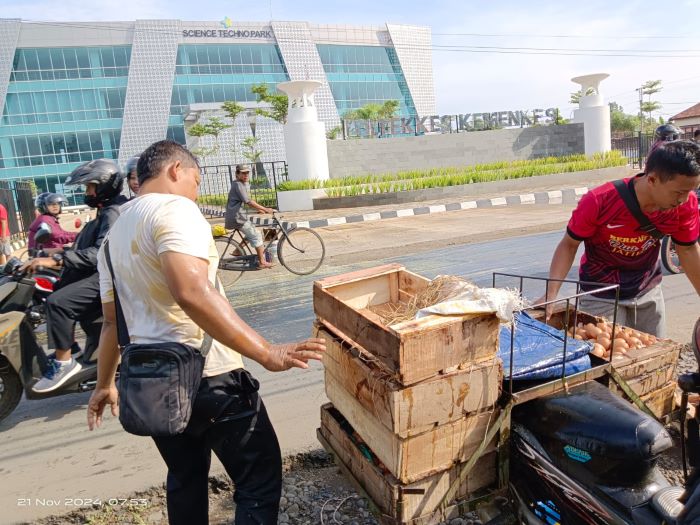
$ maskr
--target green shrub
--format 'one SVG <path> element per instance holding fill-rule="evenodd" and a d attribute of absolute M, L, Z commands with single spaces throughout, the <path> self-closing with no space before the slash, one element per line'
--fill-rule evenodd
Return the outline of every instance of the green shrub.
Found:
<path fill-rule="evenodd" d="M 353 196 L 368 193 L 384 193 L 460 185 L 483 182 L 530 177 L 559 173 L 581 171 L 627 165 L 627 160 L 618 150 L 605 153 L 600 153 L 587 157 L 581 154 L 558 157 L 547 157 L 529 160 L 503 161 L 463 167 L 432 168 L 427 170 L 412 170 L 380 175 L 347 176 L 339 179 L 295 181 L 282 182 L 278 187 L 278 191 L 325 188 L 328 197 Z"/>

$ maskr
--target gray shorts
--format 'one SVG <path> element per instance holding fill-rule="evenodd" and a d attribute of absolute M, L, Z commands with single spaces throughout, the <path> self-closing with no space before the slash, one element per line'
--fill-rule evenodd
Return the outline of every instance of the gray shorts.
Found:
<path fill-rule="evenodd" d="M 665 337 L 666 328 L 665 323 L 665 308 L 662 290 L 660 284 L 642 296 L 618 302 L 617 317 L 617 323 L 661 338 Z M 614 312 L 614 300 L 602 299 L 591 296 L 584 296 L 579 301 L 579 309 L 584 312 L 599 316 L 605 317 L 612 321 Z"/>
<path fill-rule="evenodd" d="M 257 248 L 263 245 L 262 237 L 255 226 L 249 221 L 246 221 L 243 225 L 238 228 L 244 236 L 249 243 L 254 247 L 252 248 Z"/>

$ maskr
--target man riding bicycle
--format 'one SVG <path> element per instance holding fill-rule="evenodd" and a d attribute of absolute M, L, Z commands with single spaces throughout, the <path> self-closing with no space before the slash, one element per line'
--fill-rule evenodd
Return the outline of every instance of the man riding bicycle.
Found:
<path fill-rule="evenodd" d="M 265 259 L 264 247 L 262 237 L 255 227 L 248 219 L 245 211 L 242 205 L 248 205 L 262 213 L 275 213 L 275 209 L 262 206 L 249 197 L 249 186 L 250 166 L 243 164 L 237 164 L 235 172 L 235 178 L 228 196 L 227 205 L 225 215 L 225 225 L 226 229 L 236 229 L 240 231 L 246 239 L 256 251 L 258 259 L 258 268 L 262 269 L 270 268 L 274 266 Z"/>

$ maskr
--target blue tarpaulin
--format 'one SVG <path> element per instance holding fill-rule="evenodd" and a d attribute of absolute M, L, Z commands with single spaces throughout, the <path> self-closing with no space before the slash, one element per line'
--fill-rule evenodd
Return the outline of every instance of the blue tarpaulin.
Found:
<path fill-rule="evenodd" d="M 562 371 L 564 332 L 539 321 L 532 319 L 526 312 L 516 312 L 514 319 L 515 328 L 513 346 L 514 363 L 513 368 L 513 380 L 535 380 L 561 377 Z M 567 337 L 566 360 L 565 374 L 570 375 L 591 368 L 589 353 L 592 349 L 592 343 Z M 506 380 L 510 372 L 511 332 L 510 325 L 502 325 L 500 330 L 499 343 L 499 356 L 503 361 Z"/>

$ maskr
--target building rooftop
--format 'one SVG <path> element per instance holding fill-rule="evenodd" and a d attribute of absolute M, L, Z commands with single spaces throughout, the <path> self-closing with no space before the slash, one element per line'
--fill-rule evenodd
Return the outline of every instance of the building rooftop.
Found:
<path fill-rule="evenodd" d="M 670 120 L 674 121 L 680 119 L 692 118 L 696 117 L 700 117 L 700 102 L 673 116 Z"/>

